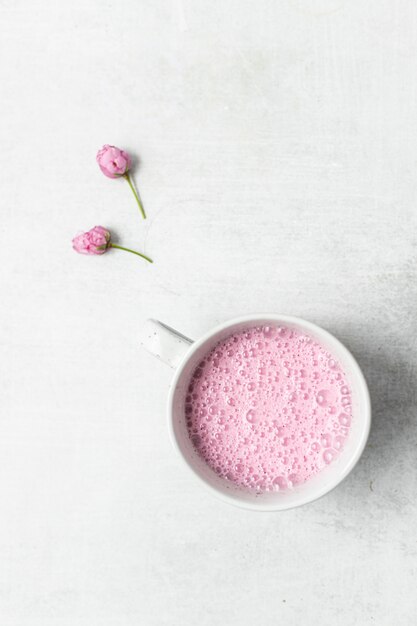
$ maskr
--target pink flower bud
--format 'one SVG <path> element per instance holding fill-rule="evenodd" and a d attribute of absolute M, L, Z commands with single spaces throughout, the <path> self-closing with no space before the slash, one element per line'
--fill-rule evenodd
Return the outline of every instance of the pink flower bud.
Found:
<path fill-rule="evenodd" d="M 97 154 L 96 159 L 102 172 L 108 177 L 113 178 L 117 178 L 126 174 L 131 166 L 131 158 L 128 153 L 114 146 L 105 144 Z"/>
<path fill-rule="evenodd" d="M 101 226 L 96 226 L 89 231 L 78 235 L 72 240 L 73 248 L 77 253 L 88 255 L 100 255 L 107 251 L 110 248 L 114 248 L 126 251 L 141 257 L 150 263 L 153 263 L 152 259 L 142 253 L 111 242 L 111 235 L 108 230 Z"/>
<path fill-rule="evenodd" d="M 77 253 L 88 255 L 99 255 L 104 253 L 109 248 L 111 236 L 108 230 L 101 226 L 96 226 L 89 231 L 78 235 L 72 240 L 73 248 Z"/>

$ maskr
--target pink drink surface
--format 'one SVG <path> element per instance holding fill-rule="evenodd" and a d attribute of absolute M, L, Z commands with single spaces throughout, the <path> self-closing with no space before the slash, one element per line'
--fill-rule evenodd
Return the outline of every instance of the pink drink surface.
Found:
<path fill-rule="evenodd" d="M 195 448 L 207 464 L 221 477 L 237 486 L 258 491 L 273 491 L 287 488 L 306 481 L 333 461 L 342 449 L 351 424 L 351 391 L 344 372 L 334 356 L 312 338 L 288 327 L 255 326 L 236 333 L 218 343 L 206 356 L 195 370 L 189 385 L 185 406 L 185 414 L 189 435 Z"/>

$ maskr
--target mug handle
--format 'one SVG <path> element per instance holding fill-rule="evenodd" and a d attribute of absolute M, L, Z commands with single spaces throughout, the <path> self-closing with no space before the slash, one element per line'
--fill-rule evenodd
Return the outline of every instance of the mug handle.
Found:
<path fill-rule="evenodd" d="M 174 368 L 178 367 L 187 352 L 193 341 L 160 321 L 152 319 L 148 319 L 142 329 L 140 341 L 142 347 L 162 361 Z"/>

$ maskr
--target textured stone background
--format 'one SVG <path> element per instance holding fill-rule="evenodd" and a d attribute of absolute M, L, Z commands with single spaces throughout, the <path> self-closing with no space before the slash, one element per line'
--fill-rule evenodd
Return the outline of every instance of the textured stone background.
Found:
<path fill-rule="evenodd" d="M 0 327 L 0 622 L 6 626 L 238 626 L 287 624 L 293 626 L 410 625 L 415 623 L 417 551 L 417 463 L 416 390 L 417 4 L 412 0 L 356 0 L 98 1 L 6 0 L 0 3 L 1 322 Z M 165 419 L 165 400 L 172 372 L 138 347 L 139 328 L 147 317 L 157 317 L 193 338 L 232 316 L 258 311 L 272 311 L 303 316 L 333 331 L 355 353 L 370 383 L 375 419 L 369 445 L 355 471 L 335 492 L 307 507 L 280 514 L 255 514 L 226 506 L 201 490 L 181 467 L 169 443 Z M 95 151 L 108 141 L 141 155 L 135 174 L 150 219 L 143 224 L 125 182 L 105 180 L 95 164 Z M 157 261 L 153 267 L 117 250 L 101 258 L 78 257 L 69 246 L 72 235 L 99 223 L 114 229 L 120 243 L 145 250 Z"/>

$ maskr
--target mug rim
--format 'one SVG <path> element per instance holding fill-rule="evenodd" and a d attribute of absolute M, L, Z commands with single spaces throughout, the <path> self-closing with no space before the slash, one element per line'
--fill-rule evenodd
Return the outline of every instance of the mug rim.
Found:
<path fill-rule="evenodd" d="M 352 471 L 361 457 L 368 440 L 371 426 L 371 402 L 368 386 L 363 373 L 355 358 L 347 347 L 334 335 L 320 326 L 296 316 L 281 315 L 274 313 L 257 313 L 236 317 L 214 327 L 192 343 L 184 355 L 174 374 L 169 390 L 167 402 L 168 426 L 171 442 L 183 463 L 199 482 L 217 498 L 234 506 L 255 511 L 262 511 L 271 512 L 289 510 L 316 501 L 337 487 Z M 325 338 L 331 343 L 335 344 L 343 352 L 356 379 L 361 388 L 363 398 L 361 403 L 362 427 L 359 443 L 344 469 L 334 480 L 330 486 L 326 485 L 315 493 L 307 495 L 298 502 L 286 506 L 279 502 L 275 504 L 268 502 L 251 502 L 237 496 L 232 497 L 211 485 L 192 467 L 179 445 L 174 429 L 174 419 L 173 402 L 176 389 L 184 368 L 194 353 L 208 340 L 214 337 L 227 328 L 243 323 L 269 320 L 286 324 L 294 324 Z"/>

